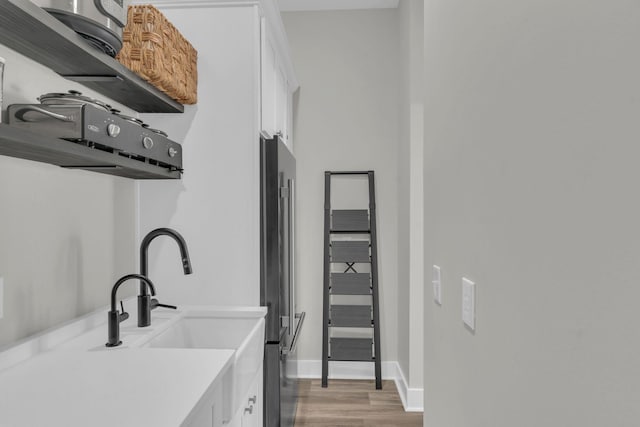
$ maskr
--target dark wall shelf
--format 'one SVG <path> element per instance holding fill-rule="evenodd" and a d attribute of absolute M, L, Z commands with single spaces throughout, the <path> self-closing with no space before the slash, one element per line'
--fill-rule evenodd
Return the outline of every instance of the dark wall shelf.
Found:
<path fill-rule="evenodd" d="M 110 152 L 101 150 L 65 140 L 49 137 L 36 133 L 15 128 L 5 124 L 0 124 L 0 155 L 3 155 L 52 164 L 73 169 L 80 169 L 135 179 L 180 179 L 181 172 L 124 156 L 116 152 Z"/>
<path fill-rule="evenodd" d="M 65 78 L 75 81 L 141 113 L 180 113 L 184 111 L 183 106 L 148 83 L 114 59 L 88 45 L 80 36 L 43 10 L 28 0 L 1 0 L 0 5 L 0 43 L 48 67 Z M 51 92 L 66 92 L 66 88 L 51 88 Z"/>

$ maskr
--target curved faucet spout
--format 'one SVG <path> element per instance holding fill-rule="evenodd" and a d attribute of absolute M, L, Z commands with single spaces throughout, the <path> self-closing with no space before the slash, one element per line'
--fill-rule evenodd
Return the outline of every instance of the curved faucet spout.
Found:
<path fill-rule="evenodd" d="M 185 239 L 175 230 L 168 228 L 158 228 L 148 233 L 141 242 L 140 251 L 140 273 L 144 276 L 148 276 L 148 249 L 152 241 L 157 237 L 164 235 L 171 237 L 175 240 L 179 247 L 184 274 L 192 274 L 192 269 Z M 142 296 L 146 295 L 146 288 L 141 282 L 140 289 L 140 295 Z"/>
<path fill-rule="evenodd" d="M 150 279 L 143 275 L 139 274 L 130 274 L 122 277 L 115 283 L 112 289 L 111 296 L 111 310 L 116 312 L 116 301 L 117 291 L 120 286 L 125 282 L 132 279 L 137 279 L 143 282 L 143 286 L 149 288 L 151 292 L 151 295 L 155 296 L 155 288 L 153 284 Z"/>

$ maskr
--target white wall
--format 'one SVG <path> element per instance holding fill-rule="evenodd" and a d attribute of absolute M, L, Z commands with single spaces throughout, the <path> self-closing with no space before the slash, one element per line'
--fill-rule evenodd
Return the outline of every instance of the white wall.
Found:
<path fill-rule="evenodd" d="M 298 307 L 308 315 L 299 343 L 298 358 L 305 360 L 320 360 L 322 339 L 324 170 L 375 170 L 379 241 L 379 260 L 382 361 L 397 361 L 397 233 L 398 119 L 400 70 L 398 64 L 400 57 L 398 50 L 399 34 L 396 9 L 380 11 L 288 12 L 282 14 L 292 53 L 292 58 L 300 84 L 294 121 L 295 152 L 297 160 L 298 189 L 297 212 Z M 366 201 L 367 194 L 365 185 L 359 195 L 349 195 Z"/>
<path fill-rule="evenodd" d="M 151 124 L 167 131 L 170 137 L 183 143 L 185 172 L 181 181 L 169 182 L 142 182 L 140 186 L 140 230 L 142 236 L 156 227 L 171 227 L 183 235 L 188 245 L 194 272 L 189 276 L 183 276 L 177 245 L 169 238 L 161 237 L 154 241 L 150 249 L 150 276 L 158 288 L 158 299 L 170 303 L 202 303 L 228 305 L 238 304 L 259 305 L 259 143 L 258 139 L 259 71 L 259 19 L 256 7 L 223 7 L 207 6 L 179 9 L 158 5 L 165 15 L 193 45 L 198 52 L 198 105 L 186 106 L 184 114 L 141 115 Z"/>
<path fill-rule="evenodd" d="M 429 0 L 425 1 L 425 174 L 426 269 L 435 262 L 443 268 L 443 307 L 436 307 L 429 292 L 425 297 L 425 427 L 637 426 L 640 419 L 640 372 L 638 334 L 634 319 L 640 294 L 640 223 L 638 118 L 640 114 L 640 58 L 637 47 L 640 36 L 640 4 L 634 1 L 556 0 L 525 1 L 491 0 L 480 2 Z M 465 275 L 477 283 L 476 330 L 472 334 L 461 322 L 461 277 Z"/>
<path fill-rule="evenodd" d="M 66 170 L 56 166 L 0 156 L 0 277 L 4 278 L 4 316 L 0 321 L 0 346 L 9 345 L 22 338 L 109 304 L 110 288 L 120 276 L 135 271 L 135 181 L 78 170 Z M 14 103 L 35 103 L 38 95 L 49 92 L 63 92 L 69 89 L 77 89 L 90 96 L 105 98 L 59 76 L 51 71 L 5 47 L 0 45 L 0 55 L 6 59 L 4 86 L 3 118 L 7 105 Z M 123 296 L 135 293 L 134 286 L 121 292 Z M 132 112 L 120 106 L 123 112 Z"/>
<path fill-rule="evenodd" d="M 398 362 L 409 388 L 421 389 L 423 384 L 423 289 L 425 285 L 424 272 L 424 247 L 423 237 L 424 231 L 423 148 L 424 144 L 423 129 L 423 92 L 422 88 L 423 68 L 423 0 L 406 0 L 399 3 L 398 14 L 400 25 L 400 39 L 402 75 L 401 84 L 401 103 L 399 109 L 400 127 L 398 149 L 398 303 Z M 421 405 L 422 396 L 418 395 L 408 406 Z"/>

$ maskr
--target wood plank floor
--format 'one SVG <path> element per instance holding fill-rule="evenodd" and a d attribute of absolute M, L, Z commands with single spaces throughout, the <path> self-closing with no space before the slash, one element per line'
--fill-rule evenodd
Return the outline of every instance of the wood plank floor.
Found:
<path fill-rule="evenodd" d="M 360 380 L 330 380 L 327 388 L 321 388 L 321 380 L 300 380 L 299 387 L 299 396 L 295 427 L 311 426 L 318 427 L 367 426 L 414 426 L 418 427 L 423 425 L 423 414 L 414 412 L 404 412 L 394 381 L 383 381 L 383 390 L 376 390 L 374 381 Z"/>

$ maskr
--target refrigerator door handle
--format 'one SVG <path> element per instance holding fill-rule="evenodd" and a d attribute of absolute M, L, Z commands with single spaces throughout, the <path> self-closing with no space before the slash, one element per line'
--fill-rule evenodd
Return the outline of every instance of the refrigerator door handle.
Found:
<path fill-rule="evenodd" d="M 297 345 L 298 339 L 300 335 L 300 332 L 302 328 L 306 314 L 306 312 L 302 312 L 300 313 L 296 313 L 295 318 L 298 320 L 294 335 L 289 348 L 284 348 L 283 351 L 284 354 L 287 354 L 295 352 Z"/>
<path fill-rule="evenodd" d="M 295 183 L 294 179 L 289 179 L 288 185 L 290 194 L 288 199 L 289 213 L 288 234 L 289 240 L 288 244 L 289 258 L 289 308 L 289 328 L 290 334 L 294 333 L 295 327 L 295 287 L 296 289 L 295 282 Z"/>

